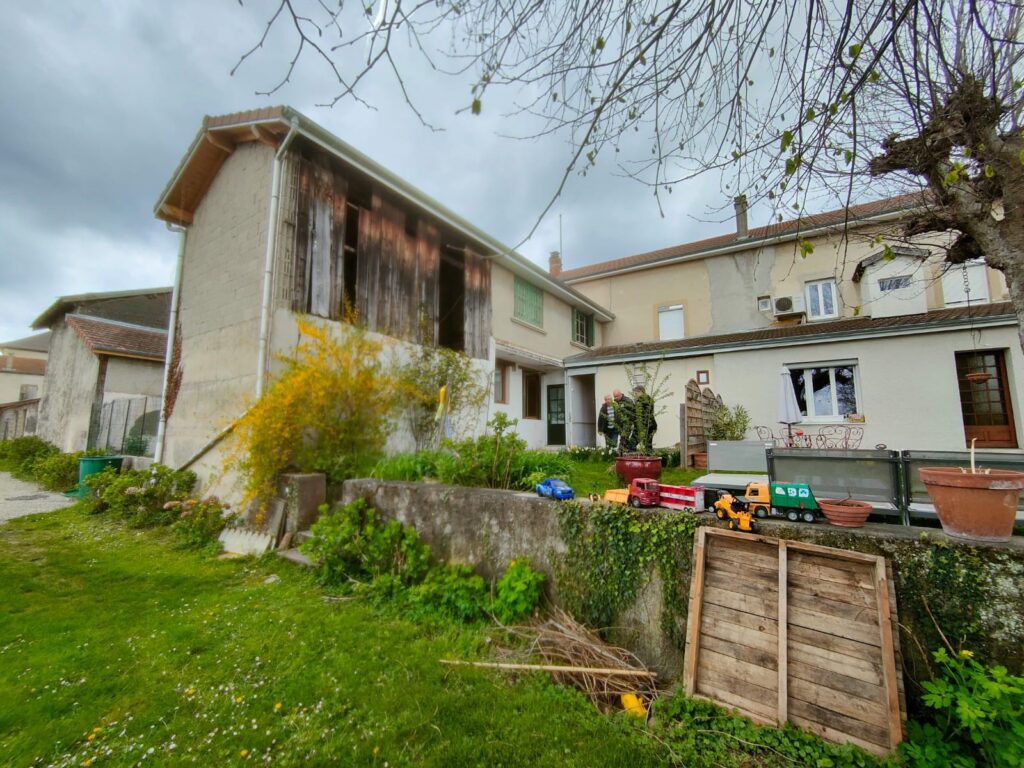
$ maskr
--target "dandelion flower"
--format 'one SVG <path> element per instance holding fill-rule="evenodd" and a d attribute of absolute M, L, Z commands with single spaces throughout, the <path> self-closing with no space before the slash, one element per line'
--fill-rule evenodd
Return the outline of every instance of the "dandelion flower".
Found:
<path fill-rule="evenodd" d="M 240 750 L 240 757 L 245 758 L 249 755 L 249 750 L 245 749 L 241 749 L 243 750 Z"/>
<path fill-rule="evenodd" d="M 192 696 L 196 693 L 196 689 L 193 687 L 189 687 L 185 692 L 186 695 L 191 697 Z"/>
<path fill-rule="evenodd" d="M 964 649 L 959 652 L 960 658 L 973 658 L 973 652 L 969 650 Z"/>
<path fill-rule="evenodd" d="M 275 712 L 280 710 L 282 708 L 282 704 L 281 702 L 277 702 L 276 704 L 275 702 L 274 708 Z"/>
<path fill-rule="evenodd" d="M 234 700 L 236 704 L 240 704 L 243 700 L 243 696 L 235 696 Z"/>

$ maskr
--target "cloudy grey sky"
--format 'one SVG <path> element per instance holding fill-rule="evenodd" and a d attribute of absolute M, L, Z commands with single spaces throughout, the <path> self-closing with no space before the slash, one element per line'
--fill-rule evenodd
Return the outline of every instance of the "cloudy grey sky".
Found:
<path fill-rule="evenodd" d="M 177 2 L 36 0 L 9 4 L 0 31 L 0 101 L 5 107 L 3 140 L 0 144 L 0 341 L 29 335 L 31 321 L 59 295 L 171 284 L 177 238 L 152 216 L 155 200 L 207 114 L 220 114 L 270 104 L 288 103 L 502 241 L 514 246 L 527 234 L 558 183 L 569 154 L 565 137 L 523 142 L 500 137 L 516 130 L 489 101 L 480 117 L 454 114 L 470 99 L 465 83 L 411 75 L 414 98 L 444 131 L 425 129 L 392 89 L 374 82 L 366 93 L 376 111 L 348 101 L 330 109 L 315 106 L 335 93 L 324 72 L 307 61 L 292 82 L 270 98 L 254 95 L 280 79 L 292 51 L 274 41 L 233 77 L 229 73 L 241 54 L 259 38 L 270 0 L 181 0 Z M 549 250 L 558 249 L 561 214 L 564 266 L 571 268 L 725 232 L 732 227 L 717 180 L 676 189 L 666 201 L 663 218 L 648 188 L 600 167 L 583 178 L 576 177 L 532 238 L 519 251 L 545 267 Z"/>

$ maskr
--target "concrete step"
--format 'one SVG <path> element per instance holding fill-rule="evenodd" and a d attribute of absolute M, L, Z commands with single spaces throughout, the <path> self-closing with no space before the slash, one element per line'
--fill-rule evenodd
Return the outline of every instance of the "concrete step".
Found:
<path fill-rule="evenodd" d="M 310 568 L 314 567 L 313 561 L 307 556 L 297 549 L 288 549 L 286 550 L 278 550 L 277 555 L 282 558 L 302 567 L 306 567 Z"/>
<path fill-rule="evenodd" d="M 295 536 L 293 540 L 296 547 L 308 541 L 314 537 L 311 531 L 307 529 L 308 530 L 299 531 Z"/>

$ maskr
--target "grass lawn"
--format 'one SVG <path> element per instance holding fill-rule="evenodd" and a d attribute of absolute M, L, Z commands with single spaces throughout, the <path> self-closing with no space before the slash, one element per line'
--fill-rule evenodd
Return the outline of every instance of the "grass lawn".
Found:
<path fill-rule="evenodd" d="M 259 561 L 221 561 L 177 548 L 165 532 L 135 532 L 101 518 L 89 518 L 74 508 L 13 521 L 0 529 L 0 765 L 237 765 L 268 762 L 277 765 L 519 765 L 638 766 L 663 764 L 666 752 L 625 716 L 602 717 L 582 696 L 532 676 L 513 683 L 487 671 L 444 668 L 437 659 L 487 657 L 491 631 L 439 622 L 411 622 L 358 601 L 326 602 L 308 574 L 271 556 Z"/>
<path fill-rule="evenodd" d="M 603 494 L 606 490 L 625 487 L 614 471 L 614 462 L 573 461 L 573 471 L 566 480 L 580 498 L 592 493 Z M 665 467 L 659 482 L 672 485 L 685 485 L 708 472 L 704 469 L 685 469 L 677 467 Z"/>

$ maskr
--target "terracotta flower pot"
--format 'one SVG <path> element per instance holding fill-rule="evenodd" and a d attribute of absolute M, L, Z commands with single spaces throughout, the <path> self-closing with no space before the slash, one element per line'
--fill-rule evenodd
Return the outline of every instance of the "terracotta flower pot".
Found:
<path fill-rule="evenodd" d="M 616 471 L 622 480 L 628 485 L 636 478 L 642 478 L 659 479 L 662 472 L 662 462 L 660 456 L 627 456 L 616 457 Z"/>
<path fill-rule="evenodd" d="M 855 528 L 863 526 L 872 510 L 872 505 L 866 502 L 850 499 L 819 499 L 818 503 L 822 512 L 831 524 L 843 527 Z"/>
<path fill-rule="evenodd" d="M 985 473 L 970 473 L 955 467 L 920 467 L 919 473 L 935 506 L 944 531 L 950 536 L 985 541 L 1005 541 L 1011 538 L 1015 520 L 1020 491 L 1024 488 L 1024 472 L 992 469 Z"/>
<path fill-rule="evenodd" d="M 707 468 L 707 452 L 698 452 L 691 454 L 693 466 L 695 468 Z"/>

